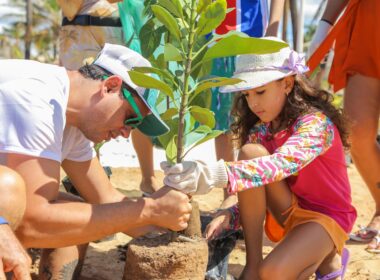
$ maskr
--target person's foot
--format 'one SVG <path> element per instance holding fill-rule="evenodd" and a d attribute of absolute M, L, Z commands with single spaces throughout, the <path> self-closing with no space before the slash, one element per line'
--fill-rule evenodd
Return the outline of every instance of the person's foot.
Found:
<path fill-rule="evenodd" d="M 156 177 L 153 176 L 149 178 L 142 178 L 142 180 L 140 184 L 140 189 L 145 195 L 154 193 L 156 191 L 160 188 L 160 185 Z"/>
<path fill-rule="evenodd" d="M 376 252 L 380 253 L 380 244 L 379 240 L 380 234 L 380 213 L 376 213 L 375 215 L 367 227 L 376 230 L 377 230 L 377 235 L 373 237 L 367 247 L 367 251 L 372 252 Z"/>
<path fill-rule="evenodd" d="M 333 252 L 326 257 L 318 268 L 318 270 L 317 270 L 319 275 L 326 275 L 333 272 L 338 270 L 341 268 L 342 260 L 341 256 L 335 252 Z"/>

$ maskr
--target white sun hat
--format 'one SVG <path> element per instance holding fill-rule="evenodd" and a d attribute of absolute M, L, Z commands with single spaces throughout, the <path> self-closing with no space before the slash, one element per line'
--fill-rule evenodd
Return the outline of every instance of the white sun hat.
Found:
<path fill-rule="evenodd" d="M 94 64 L 106 70 L 112 74 L 120 76 L 125 83 L 137 92 L 139 96 L 152 113 L 144 117 L 141 123 L 137 127 L 141 132 L 149 136 L 157 136 L 165 134 L 169 131 L 169 127 L 161 119 L 159 115 L 155 110 L 154 105 L 149 104 L 145 91 L 146 89 L 133 83 L 127 71 L 133 70 L 134 67 L 151 67 L 150 62 L 138 53 L 124 46 L 106 43 L 93 63 Z"/>
<path fill-rule="evenodd" d="M 237 56 L 236 61 L 236 69 L 232 78 L 237 78 L 243 80 L 242 82 L 232 85 L 221 86 L 219 90 L 222 93 L 243 91 L 259 87 L 271 82 L 288 76 L 307 72 L 309 69 L 305 64 L 304 56 L 297 53 L 296 51 L 292 50 L 288 47 L 284 47 L 278 52 L 267 54 L 246 54 Z M 275 37 L 262 37 L 261 39 L 281 42 L 285 42 Z"/>

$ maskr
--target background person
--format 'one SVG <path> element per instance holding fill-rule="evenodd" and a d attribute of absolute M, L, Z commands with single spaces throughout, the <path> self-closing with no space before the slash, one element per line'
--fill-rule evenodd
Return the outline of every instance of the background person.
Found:
<path fill-rule="evenodd" d="M 379 47 L 380 41 L 380 32 L 367 32 L 380 24 L 380 2 L 375 0 L 362 1 L 358 0 L 340 0 L 336 1 L 328 0 L 321 22 L 317 29 L 326 36 L 325 40 L 319 39 L 321 46 L 314 52 L 308 63 L 313 71 L 335 41 L 334 56 L 329 76 L 329 81 L 335 91 L 345 88 L 344 95 L 344 110 L 351 122 L 352 130 L 350 138 L 351 144 L 350 152 L 354 163 L 368 187 L 375 202 L 375 212 L 368 225 L 351 235 L 351 239 L 364 242 L 370 242 L 367 248 L 369 252 L 380 254 L 380 147 L 376 139 L 379 127 L 380 105 L 380 51 Z M 344 13 L 335 25 L 337 19 L 344 9 Z"/>

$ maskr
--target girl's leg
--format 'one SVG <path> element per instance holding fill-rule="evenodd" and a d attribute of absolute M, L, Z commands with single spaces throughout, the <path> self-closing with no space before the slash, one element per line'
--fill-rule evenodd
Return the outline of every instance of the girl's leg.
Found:
<path fill-rule="evenodd" d="M 259 279 L 258 273 L 260 264 L 262 263 L 262 248 L 263 228 L 263 224 L 266 212 L 266 197 L 265 192 L 268 187 L 263 186 L 238 193 L 238 197 L 241 223 L 242 225 L 245 239 L 246 249 L 246 265 L 240 279 Z M 265 148 L 261 145 L 255 144 L 248 144 L 243 146 L 239 154 L 238 160 L 250 159 L 267 155 L 269 154 Z"/>
<path fill-rule="evenodd" d="M 351 154 L 357 168 L 368 187 L 375 202 L 376 206 L 374 216 L 369 224 L 369 227 L 380 230 L 380 147 L 376 140 L 378 130 L 380 110 L 380 80 L 363 76 L 358 74 L 349 77 L 344 97 L 344 109 L 348 116 L 352 120 L 351 147 Z"/>
<path fill-rule="evenodd" d="M 240 215 L 240 219 L 243 229 L 246 248 L 246 265 L 240 278 L 241 279 L 259 279 L 258 274 L 258 269 L 262 261 L 262 248 L 263 226 L 266 211 L 265 192 L 265 187 L 263 186 L 238 193 L 238 198 Z M 267 155 L 268 153 L 265 148 L 260 145 L 248 144 L 241 148 L 239 153 L 238 160 L 245 160 Z"/>
<path fill-rule="evenodd" d="M 339 257 L 335 257 L 335 249 L 333 241 L 323 227 L 317 223 L 312 222 L 299 225 L 289 232 L 285 238 L 277 245 L 262 263 L 259 273 L 262 280 L 271 279 L 281 279 L 285 280 L 304 279 L 308 279 L 318 268 L 325 258 L 329 257 L 333 265 L 330 266 L 331 271 L 320 271 L 324 274 L 340 269 L 340 261 Z"/>

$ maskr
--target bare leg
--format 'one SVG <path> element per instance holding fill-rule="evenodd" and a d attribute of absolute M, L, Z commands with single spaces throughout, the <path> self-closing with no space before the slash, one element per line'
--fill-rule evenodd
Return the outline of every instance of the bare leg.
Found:
<path fill-rule="evenodd" d="M 380 107 L 380 80 L 363 76 L 358 74 L 349 77 L 344 98 L 344 108 L 349 117 L 352 121 L 351 148 L 351 154 L 354 162 L 363 179 L 367 185 L 376 204 L 375 212 L 369 225 L 369 227 L 380 230 L 380 149 L 379 145 L 376 141 L 376 137 L 379 123 Z"/>
<path fill-rule="evenodd" d="M 335 256 L 335 249 L 334 244 L 329 235 L 322 226 L 316 223 L 311 222 L 305 224 L 299 225 L 290 232 L 288 234 L 281 243 L 276 246 L 263 262 L 260 268 L 260 279 L 264 280 L 269 279 L 281 279 L 285 280 L 289 279 L 308 279 L 318 268 L 324 259 L 328 257 L 335 261 L 333 266 L 331 266 L 331 271 L 327 271 L 327 273 L 337 270 L 340 268 L 339 258 L 334 258 L 330 256 Z"/>
<path fill-rule="evenodd" d="M 26 203 L 26 191 L 25 184 L 21 176 L 15 171 L 5 166 L 0 165 L 0 216 L 3 216 L 9 223 L 12 230 L 15 230 L 21 221 L 23 217 L 25 211 Z"/>
<path fill-rule="evenodd" d="M 153 145 L 151 140 L 147 136 L 143 134 L 138 130 L 134 130 L 132 133 L 132 140 L 140 165 L 142 176 L 142 180 L 140 184 L 140 189 L 142 192 L 151 193 L 155 192 L 160 186 L 156 178 L 154 173 L 153 150 Z"/>
<path fill-rule="evenodd" d="M 67 247 L 63 248 L 55 249 L 44 249 L 42 253 L 41 258 L 39 270 L 39 279 L 44 280 L 56 279 L 63 280 L 72 280 L 79 279 L 80 274 L 82 269 L 87 248 L 89 244 L 83 244 L 85 245 Z"/>
<path fill-rule="evenodd" d="M 245 239 L 246 249 L 246 265 L 240 278 L 241 279 L 259 279 L 259 268 L 263 260 L 262 254 L 263 223 L 265 218 L 267 205 L 266 202 L 266 190 L 272 186 L 263 186 L 248 190 L 238 193 L 238 197 L 240 214 Z M 262 145 L 254 144 L 248 144 L 243 146 L 239 154 L 239 160 L 256 158 L 257 157 L 268 155 L 267 150 Z M 291 196 L 289 193 L 288 198 L 288 202 L 284 209 L 287 209 L 291 204 Z M 286 183 L 279 182 L 285 188 L 287 188 Z"/>
<path fill-rule="evenodd" d="M 83 245 L 73 246 L 55 249 L 45 249 L 42 251 L 39 270 L 39 280 L 56 280 L 74 280 L 79 278 L 83 265 L 88 245 L 89 244 L 81 244 Z M 79 197 L 66 193 L 59 193 L 59 196 L 58 200 L 75 201 L 83 201 Z"/>

